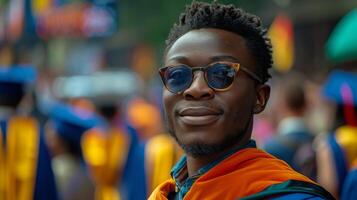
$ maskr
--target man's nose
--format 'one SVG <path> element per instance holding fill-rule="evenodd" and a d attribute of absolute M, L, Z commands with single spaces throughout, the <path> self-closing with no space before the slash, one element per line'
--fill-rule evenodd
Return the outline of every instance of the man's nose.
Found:
<path fill-rule="evenodd" d="M 204 75 L 205 74 L 201 71 L 197 71 L 194 76 L 193 79 L 191 86 L 183 92 L 185 99 L 190 100 L 207 100 L 213 98 L 215 93 L 214 94 L 214 90 L 207 85 Z"/>

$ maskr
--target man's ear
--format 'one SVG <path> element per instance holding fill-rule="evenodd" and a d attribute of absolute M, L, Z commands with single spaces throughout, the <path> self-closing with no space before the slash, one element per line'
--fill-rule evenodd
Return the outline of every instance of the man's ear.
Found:
<path fill-rule="evenodd" d="M 257 98 L 256 103 L 253 109 L 253 113 L 256 114 L 258 114 L 262 112 L 265 108 L 269 99 L 270 95 L 270 86 L 265 84 L 261 84 L 263 85 L 257 85 L 256 88 Z"/>

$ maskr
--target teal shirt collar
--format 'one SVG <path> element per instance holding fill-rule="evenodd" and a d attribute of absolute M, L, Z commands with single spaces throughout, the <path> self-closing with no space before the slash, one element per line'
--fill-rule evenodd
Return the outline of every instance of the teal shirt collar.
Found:
<path fill-rule="evenodd" d="M 225 154 L 225 155 L 209 164 L 205 166 L 198 170 L 197 174 L 191 177 L 187 177 L 187 170 L 186 166 L 187 162 L 187 158 L 186 155 L 182 156 L 181 158 L 175 165 L 171 171 L 171 175 L 174 180 L 175 180 L 177 193 L 175 199 L 183 199 L 183 198 L 190 189 L 195 181 L 201 176 L 207 172 L 226 158 L 239 151 L 240 150 L 247 148 L 256 148 L 256 144 L 254 140 L 250 140 L 247 144 L 242 147 L 237 148 Z M 184 181 L 180 181 L 180 176 L 186 176 L 186 177 Z"/>

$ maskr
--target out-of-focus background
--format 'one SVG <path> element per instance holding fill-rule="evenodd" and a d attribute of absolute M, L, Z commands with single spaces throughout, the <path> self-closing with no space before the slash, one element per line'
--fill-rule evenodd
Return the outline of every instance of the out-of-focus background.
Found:
<path fill-rule="evenodd" d="M 161 84 L 157 75 L 157 68 L 160 67 L 164 43 L 171 25 L 178 20 L 178 15 L 190 1 L 163 1 L 155 0 L 151 1 L 77 0 L 0 0 L 0 65 L 5 66 L 17 64 L 31 64 L 39 71 L 37 92 L 40 105 L 50 98 L 62 98 L 69 97 L 73 98 L 91 96 L 103 87 L 114 87 L 108 90 L 137 95 L 154 104 L 160 106 L 160 94 Z M 338 21 L 348 12 L 357 6 L 357 0 L 316 0 L 312 1 L 274 0 L 263 1 L 259 0 L 223 1 L 220 3 L 232 3 L 260 16 L 266 27 L 270 27 L 275 19 L 279 33 L 284 35 L 280 41 L 283 48 L 289 49 L 281 55 L 287 60 L 279 61 L 273 73 L 278 72 L 278 76 L 292 70 L 301 72 L 305 78 L 318 86 L 324 79 L 327 73 L 337 65 L 326 57 L 325 47 L 328 38 Z M 106 77 L 105 71 L 114 71 L 121 74 L 109 76 L 118 81 L 108 85 L 102 84 L 86 84 L 81 78 L 98 74 L 98 77 Z M 315 127 L 320 130 L 327 127 Z M 135 83 L 131 84 L 134 77 Z M 125 99 L 129 95 L 123 95 Z"/>
<path fill-rule="evenodd" d="M 129 192 L 131 188 L 143 184 L 142 195 L 147 196 L 160 179 L 153 175 L 139 183 L 131 181 L 127 177 L 138 165 L 145 168 L 150 164 L 131 161 L 132 157 L 139 156 L 129 150 L 134 141 L 144 153 L 149 146 L 163 145 L 172 142 L 168 137 L 160 138 L 162 133 L 166 133 L 161 100 L 162 84 L 157 72 L 162 63 L 161 59 L 165 46 L 165 40 L 171 27 L 185 7 L 191 0 L 170 1 L 164 0 L 0 0 L 0 70 L 5 71 L 20 66 L 35 69 L 36 79 L 26 90 L 20 103 L 14 107 L 16 113 L 32 114 L 47 131 L 52 127 L 63 128 L 58 121 L 69 118 L 86 130 L 96 126 L 96 122 L 81 121 L 87 115 L 76 111 L 76 107 L 98 116 L 106 128 L 104 132 L 114 127 L 128 133 L 124 138 L 118 139 L 119 143 L 111 144 L 122 146 L 116 151 L 124 152 L 122 156 L 118 155 L 117 167 L 120 173 L 114 170 L 111 175 L 117 177 L 109 181 L 108 176 L 102 177 L 98 171 L 102 170 L 106 171 L 108 166 L 99 165 L 96 157 L 104 146 L 99 131 L 89 135 L 86 139 L 81 138 L 84 130 L 68 135 L 61 133 L 59 138 L 44 132 L 44 140 L 49 150 L 50 160 L 64 152 L 78 156 L 80 165 L 87 163 L 80 173 L 91 174 L 90 180 L 83 179 L 83 183 L 92 182 L 96 186 L 103 184 L 112 186 L 113 191 L 105 194 L 97 188 L 96 197 L 100 199 L 102 195 L 117 195 L 118 190 L 123 199 L 142 199 Z M 272 93 L 267 109 L 261 114 L 256 116 L 253 135 L 259 146 L 274 154 L 278 150 L 275 138 L 280 137 L 282 130 L 302 130 L 312 135 L 314 142 L 319 134 L 325 136 L 345 123 L 354 128 L 356 112 L 347 112 L 356 108 L 356 104 L 345 103 L 351 101 L 339 98 L 328 90 L 339 91 L 339 87 L 326 86 L 330 76 L 336 70 L 342 70 L 352 77 L 357 68 L 356 12 L 357 0 L 220 0 L 219 3 L 231 3 L 261 17 L 263 23 L 268 29 L 274 48 L 274 68 L 270 71 L 273 77 L 269 82 L 272 87 Z M 65 184 L 71 181 L 67 172 L 74 169 L 75 164 L 68 166 L 73 160 L 66 158 L 51 163 L 55 173 L 58 194 L 65 199 L 76 196 Z M 337 177 L 333 183 L 318 177 L 319 173 L 315 171 L 310 176 L 320 181 L 336 196 L 341 195 L 341 178 Z M 165 167 L 169 170 L 179 153 L 169 161 L 163 161 Z M 54 109 L 58 103 L 70 105 L 69 112 L 64 109 Z M 356 86 L 350 86 L 350 93 L 357 100 Z M 337 123 L 338 116 L 336 112 L 350 119 Z M 1 88 L 0 98 L 5 98 L 10 91 Z M 349 79 L 342 74 L 337 80 Z M 72 144 L 73 134 L 80 135 L 74 139 L 76 143 Z M 351 19 L 340 20 L 349 14 Z M 353 167 L 346 167 L 346 174 Z M 293 156 L 281 155 L 282 159 Z M 79 199 L 87 199 L 90 197 L 75 197 Z M 350 78 L 351 82 L 355 81 L 355 76 Z M 355 156 L 347 156 L 351 161 Z M 316 148 L 311 141 L 314 153 Z M 72 142 L 68 142 L 60 143 L 67 139 Z M 93 152 L 85 148 L 98 150 Z M 115 186 L 119 180 L 121 186 Z M 178 148 L 172 147 L 174 153 Z M 95 144 L 93 148 L 88 144 Z"/>
<path fill-rule="evenodd" d="M 133 72 L 145 83 L 140 85 L 153 87 L 159 85 L 156 71 L 160 64 L 165 39 L 172 24 L 177 21 L 179 14 L 190 1 L 151 1 L 69 0 L 15 0 L 11 1 L 1 0 L 0 5 L 0 16 L 1 64 L 6 65 L 20 63 L 31 63 L 40 71 L 40 77 L 52 84 L 56 83 L 56 77 L 61 76 L 88 75 L 107 70 L 123 70 Z M 282 15 L 286 16 L 288 21 L 286 26 L 291 26 L 291 43 L 294 53 L 292 65 L 287 68 L 303 72 L 305 76 L 314 80 L 321 80 L 327 72 L 334 67 L 334 63 L 328 61 L 325 55 L 325 45 L 328 38 L 335 25 L 345 14 L 356 6 L 357 2 L 352 0 L 316 0 L 312 1 L 274 0 L 262 1 L 258 0 L 240 1 L 219 1 L 223 3 L 233 3 L 261 17 L 265 25 L 269 27 L 277 16 Z M 58 96 L 69 95 L 64 87 L 51 86 L 51 91 Z M 91 93 L 77 88 L 73 88 L 73 95 L 79 96 L 83 93 Z"/>

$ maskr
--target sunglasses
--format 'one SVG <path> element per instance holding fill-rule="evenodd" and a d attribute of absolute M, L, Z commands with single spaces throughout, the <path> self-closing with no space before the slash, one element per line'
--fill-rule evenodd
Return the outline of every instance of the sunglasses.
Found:
<path fill-rule="evenodd" d="M 252 72 L 246 68 L 242 67 L 239 63 L 225 62 L 216 62 L 204 67 L 191 67 L 187 65 L 181 64 L 173 66 L 169 66 L 163 67 L 159 69 L 159 73 L 163 82 L 164 86 L 171 92 L 175 94 L 181 93 L 190 87 L 193 81 L 195 71 L 203 71 L 206 83 L 211 88 L 216 91 L 225 91 L 229 89 L 232 85 L 236 76 L 236 73 L 240 70 L 244 71 L 248 75 L 253 79 L 262 84 L 262 80 Z"/>

